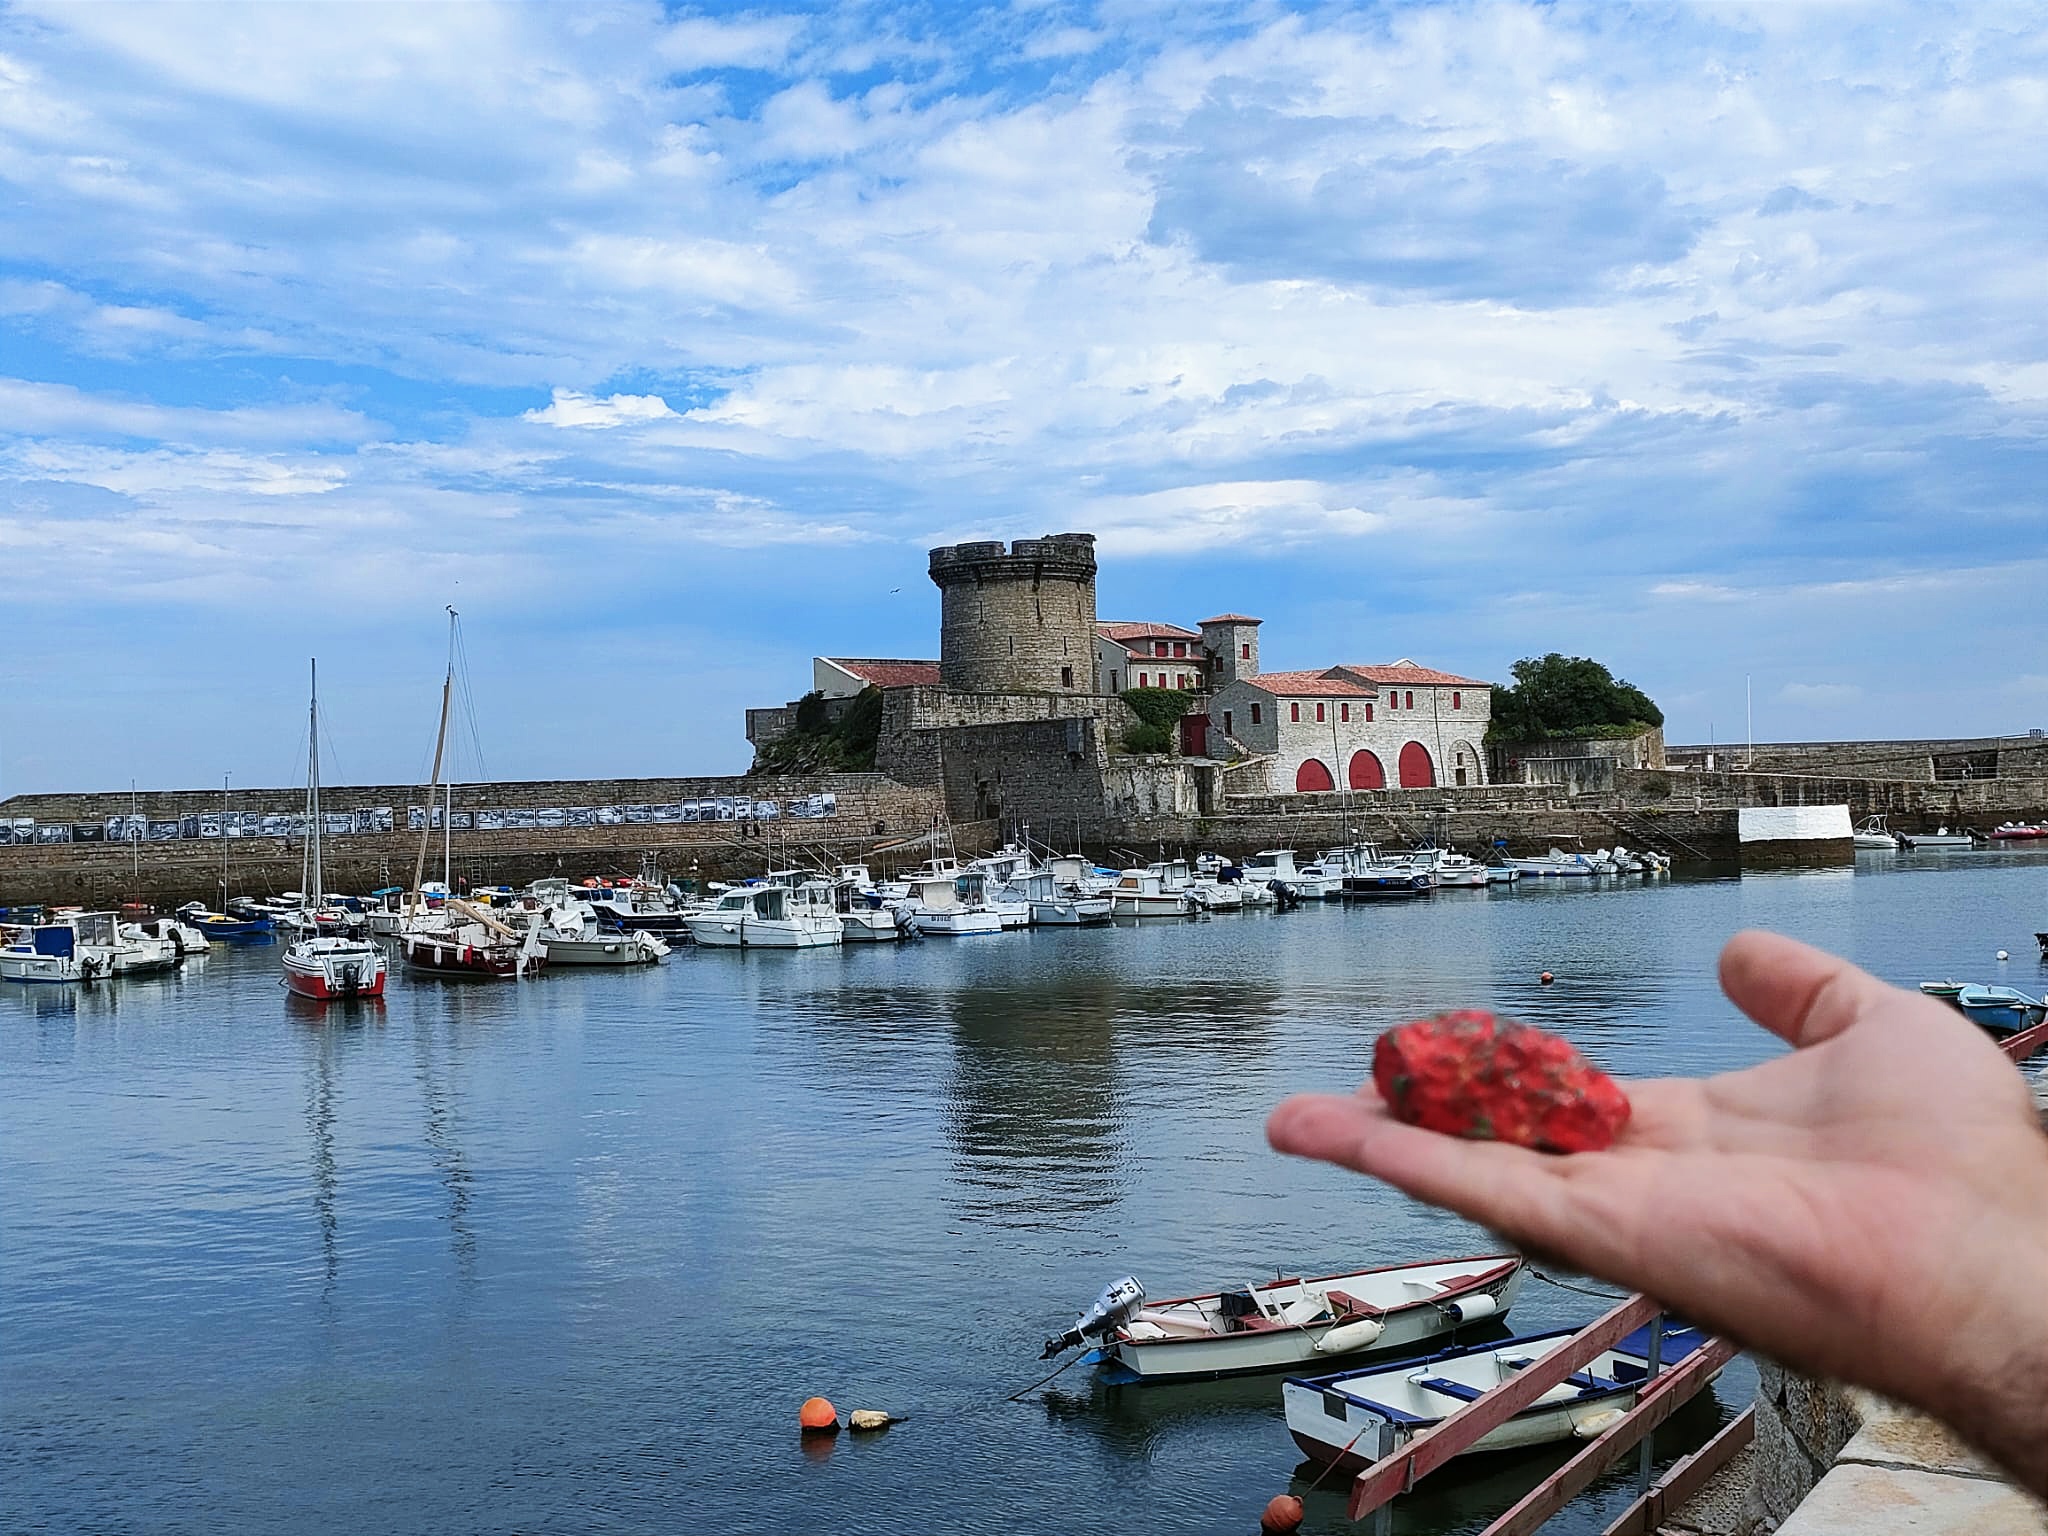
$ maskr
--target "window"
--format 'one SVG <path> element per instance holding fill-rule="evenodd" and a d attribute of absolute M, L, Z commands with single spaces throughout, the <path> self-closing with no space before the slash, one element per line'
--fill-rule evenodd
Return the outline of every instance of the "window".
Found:
<path fill-rule="evenodd" d="M 1110 693 L 1115 693 L 1119 691 L 1118 686 L 1118 674 L 1113 668 L 1109 674 Z"/>
<path fill-rule="evenodd" d="M 1461 692 L 1457 691 L 1453 691 L 1451 695 L 1451 709 L 1458 710 L 1462 708 Z"/>
<path fill-rule="evenodd" d="M 1374 719 L 1374 706 L 1371 702 L 1367 702 L 1364 706 L 1364 718 L 1367 723 L 1372 723 Z"/>
<path fill-rule="evenodd" d="M 1251 660 L 1251 647 L 1249 642 L 1241 644 L 1241 660 Z"/>
<path fill-rule="evenodd" d="M 1398 691 L 1389 694 L 1387 701 L 1390 708 L 1394 708 L 1398 709 L 1400 696 Z"/>
<path fill-rule="evenodd" d="M 1414 700 L 1414 696 L 1412 691 L 1406 691 L 1403 708 L 1411 710 L 1415 707 Z"/>
<path fill-rule="evenodd" d="M 1174 641 L 1172 648 L 1172 653 L 1175 658 L 1185 658 L 1187 654 L 1186 641 Z"/>
<path fill-rule="evenodd" d="M 1154 641 L 1154 657 L 1162 658 L 1167 657 L 1169 653 L 1168 643 L 1164 641 Z"/>
<path fill-rule="evenodd" d="M 1298 723 L 1301 719 L 1300 706 L 1298 702 L 1290 703 L 1291 716 L 1291 720 Z"/>
<path fill-rule="evenodd" d="M 1073 688 L 1073 670 L 1071 666 L 1063 666 L 1061 670 L 1062 686 L 1068 689 Z"/>
<path fill-rule="evenodd" d="M 1317 722 L 1320 723 L 1324 721 L 1326 717 L 1326 706 L 1320 702 L 1315 705 L 1315 714 Z"/>
<path fill-rule="evenodd" d="M 1350 706 L 1348 702 L 1341 702 L 1339 706 L 1339 718 L 1341 722 L 1349 722 L 1350 718 Z"/>
<path fill-rule="evenodd" d="M 1233 734 L 1233 712 L 1226 709 L 1223 713 L 1223 731 L 1226 736 Z"/>
<path fill-rule="evenodd" d="M 1262 706 L 1254 701 L 1251 705 L 1251 723 L 1256 726 L 1262 723 Z"/>
<path fill-rule="evenodd" d="M 1188 679 L 1185 673 L 1176 674 L 1176 687 L 1185 691 L 1188 687 Z"/>

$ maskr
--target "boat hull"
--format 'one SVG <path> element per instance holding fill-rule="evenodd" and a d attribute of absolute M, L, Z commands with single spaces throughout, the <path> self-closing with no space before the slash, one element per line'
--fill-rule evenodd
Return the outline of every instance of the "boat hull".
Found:
<path fill-rule="evenodd" d="M 1113 916 L 1145 918 L 1185 918 L 1194 911 L 1192 903 L 1180 893 L 1146 894 L 1113 893 L 1111 897 Z"/>
<path fill-rule="evenodd" d="M 1000 915 L 992 910 L 951 910 L 933 912 L 921 911 L 913 914 L 912 923 L 919 933 L 929 937 L 949 937 L 974 936 L 1000 933 L 1003 927 Z"/>
<path fill-rule="evenodd" d="M 1512 1306 L 1526 1271 L 1518 1262 L 1503 1275 L 1482 1271 L 1485 1277 L 1473 1285 L 1439 1293 L 1381 1313 L 1382 1332 L 1356 1350 L 1320 1351 L 1316 1344 L 1334 1325 L 1276 1328 L 1257 1332 L 1152 1340 L 1141 1343 L 1116 1338 L 1098 1350 L 1101 1377 L 1110 1384 L 1154 1384 L 1215 1379 L 1313 1366 L 1399 1356 L 1449 1342 L 1459 1329 L 1480 1323 L 1480 1316 L 1467 1323 L 1442 1304 L 1447 1301 L 1484 1296 L 1494 1298 L 1483 1319 L 1493 1321 L 1505 1316 Z"/>
<path fill-rule="evenodd" d="M 308 954 L 295 944 L 286 954 L 283 964 L 283 983 L 296 995 L 318 1001 L 382 998 L 389 972 L 381 954 L 368 945 Z"/>
<path fill-rule="evenodd" d="M 898 926 L 893 913 L 885 909 L 854 911 L 839 914 L 843 943 L 896 942 L 902 937 L 902 929 Z"/>
<path fill-rule="evenodd" d="M 544 938 L 548 966 L 593 967 L 617 967 L 658 964 L 668 950 L 653 935 L 617 934 L 593 938 Z"/>
<path fill-rule="evenodd" d="M 1033 924 L 1040 926 L 1086 926 L 1110 923 L 1113 917 L 1110 900 L 1106 898 L 1081 898 L 1031 902 Z"/>
<path fill-rule="evenodd" d="M 762 919 L 725 913 L 712 915 L 697 915 L 688 919 L 688 932 L 697 946 L 710 948 L 757 949 L 801 949 L 830 947 L 841 943 L 840 927 L 836 917 L 828 927 L 794 923 L 790 920 Z"/>
<path fill-rule="evenodd" d="M 1353 1476 L 1371 1466 L 1378 1457 L 1364 1450 L 1384 1444 L 1388 1454 L 1400 1450 L 1414 1435 L 1409 1425 L 1392 1424 L 1383 1416 L 1346 1403 L 1346 1417 L 1303 1409 L 1290 1400 L 1287 1413 L 1289 1434 L 1308 1459 Z M 1632 1385 L 1610 1392 L 1587 1396 L 1517 1415 L 1480 1438 L 1458 1455 L 1520 1449 L 1590 1437 L 1608 1422 L 1607 1415 L 1633 1407 L 1640 1389 Z M 1319 1416 L 1328 1423 L 1328 1430 L 1314 1421 Z"/>
<path fill-rule="evenodd" d="M 477 945 L 415 933 L 400 935 L 401 955 L 410 969 L 434 975 L 485 980 L 514 979 L 522 973 L 536 975 L 548 963 L 545 952 L 523 953 L 522 946 L 513 943 Z"/>

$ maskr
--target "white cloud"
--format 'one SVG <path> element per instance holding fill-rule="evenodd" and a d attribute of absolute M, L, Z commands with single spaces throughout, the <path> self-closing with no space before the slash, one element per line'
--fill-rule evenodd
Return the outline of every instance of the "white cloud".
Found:
<path fill-rule="evenodd" d="M 564 428 L 611 428 L 672 418 L 676 415 L 661 396 L 616 394 L 602 398 L 556 388 L 549 406 L 526 412 L 523 419 Z"/>
<path fill-rule="evenodd" d="M 760 17 L 728 22 L 693 16 L 671 24 L 660 33 L 656 46 L 660 57 L 681 71 L 691 71 L 730 68 L 768 69 L 785 61 L 802 28 L 800 20 L 793 17 Z"/>

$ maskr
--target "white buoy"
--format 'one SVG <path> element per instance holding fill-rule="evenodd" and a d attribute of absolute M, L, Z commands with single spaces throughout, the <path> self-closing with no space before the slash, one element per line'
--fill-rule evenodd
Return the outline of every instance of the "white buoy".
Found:
<path fill-rule="evenodd" d="M 2009 957 L 2008 951 L 2001 949 L 1996 952 L 1996 958 L 2000 961 L 2007 961 Z"/>

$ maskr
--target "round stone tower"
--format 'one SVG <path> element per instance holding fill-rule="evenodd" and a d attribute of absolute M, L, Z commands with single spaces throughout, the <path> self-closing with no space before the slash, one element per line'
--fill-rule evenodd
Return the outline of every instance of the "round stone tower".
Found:
<path fill-rule="evenodd" d="M 1096 559 L 1092 534 L 1055 534 L 1032 540 L 973 542 L 930 550 L 930 576 L 943 592 L 940 652 L 941 683 L 951 690 L 982 693 L 1030 692 L 1093 693 L 1096 611 Z"/>

